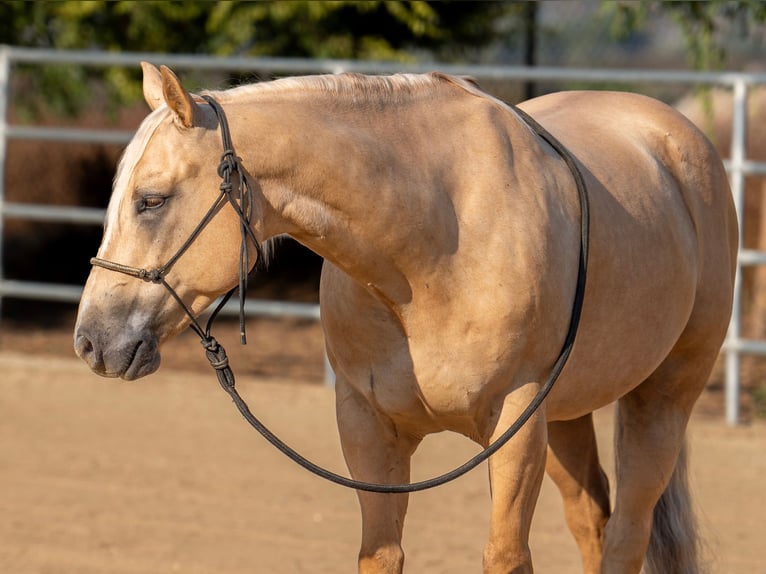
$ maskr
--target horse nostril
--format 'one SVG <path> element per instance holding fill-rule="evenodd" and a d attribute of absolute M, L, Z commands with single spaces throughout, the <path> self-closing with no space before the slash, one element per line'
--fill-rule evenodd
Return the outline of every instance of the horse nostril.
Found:
<path fill-rule="evenodd" d="M 80 334 L 76 336 L 74 348 L 77 355 L 88 362 L 90 362 L 90 358 L 94 355 L 95 351 L 92 341 L 84 334 Z"/>
<path fill-rule="evenodd" d="M 75 335 L 74 347 L 75 353 L 88 364 L 91 369 L 98 373 L 102 373 L 104 369 L 103 349 L 99 348 L 92 338 L 81 332 Z"/>

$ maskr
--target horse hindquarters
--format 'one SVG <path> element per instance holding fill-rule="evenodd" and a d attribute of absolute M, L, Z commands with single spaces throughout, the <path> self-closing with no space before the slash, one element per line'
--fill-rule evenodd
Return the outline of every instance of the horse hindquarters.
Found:
<path fill-rule="evenodd" d="M 727 329 L 734 269 L 721 252 L 715 253 L 715 247 L 725 250 L 727 245 L 713 244 L 703 265 L 694 310 L 685 330 L 669 355 L 647 380 L 619 400 L 616 423 L 617 496 L 615 510 L 606 531 L 603 572 L 639 572 L 643 561 L 645 574 L 697 574 L 702 571 L 698 549 L 700 545 L 686 477 L 687 456 L 685 441 L 686 427 L 695 402 L 704 388 L 717 357 Z M 624 560 L 633 560 L 637 567 L 626 568 Z M 733 260 L 737 255 L 731 247 L 728 256 Z"/>
<path fill-rule="evenodd" d="M 693 311 L 683 333 L 669 355 L 651 377 L 621 401 L 620 412 L 641 411 L 653 418 L 644 425 L 652 425 L 647 442 L 659 439 L 678 451 L 671 466 L 662 477 L 667 483 L 653 509 L 651 532 L 645 557 L 644 574 L 697 574 L 705 570 L 701 563 L 699 538 L 687 480 L 687 447 L 685 439 L 685 427 L 694 404 L 703 390 L 712 370 L 727 331 L 732 304 L 738 245 L 738 222 L 724 169 L 708 142 L 702 139 L 699 145 L 708 152 L 707 168 L 701 176 L 694 167 L 682 161 L 677 172 L 679 179 L 686 182 L 687 200 L 697 233 L 698 257 L 698 278 Z M 703 202 L 691 197 L 687 190 L 701 190 Z M 626 452 L 617 456 L 631 456 Z"/>

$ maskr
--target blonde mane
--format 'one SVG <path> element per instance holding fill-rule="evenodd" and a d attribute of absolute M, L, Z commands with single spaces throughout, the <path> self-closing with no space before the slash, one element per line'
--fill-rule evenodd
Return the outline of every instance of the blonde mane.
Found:
<path fill-rule="evenodd" d="M 453 84 L 453 79 L 438 73 L 428 74 L 399 74 L 388 76 L 368 76 L 352 73 L 346 73 L 335 75 L 320 75 L 291 77 L 265 82 L 244 85 L 226 90 L 204 92 L 215 97 L 223 104 L 246 101 L 252 97 L 275 95 L 281 98 L 304 97 L 308 94 L 328 96 L 339 101 L 352 101 L 356 104 L 365 103 L 395 102 L 420 93 L 427 93 L 440 86 L 444 85 L 446 80 Z"/>

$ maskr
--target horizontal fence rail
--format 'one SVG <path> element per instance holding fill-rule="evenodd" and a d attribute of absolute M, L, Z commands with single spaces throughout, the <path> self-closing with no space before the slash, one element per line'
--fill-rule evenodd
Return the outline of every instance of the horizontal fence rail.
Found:
<path fill-rule="evenodd" d="M 45 65 L 56 64 L 95 67 L 138 66 L 141 61 L 165 64 L 175 68 L 201 70 L 251 72 L 269 75 L 291 75 L 309 73 L 423 73 L 437 70 L 449 74 L 470 76 L 483 80 L 575 82 L 579 85 L 605 83 L 642 84 L 646 83 L 697 86 L 723 86 L 733 91 L 732 137 L 730 157 L 725 163 L 730 179 L 733 197 L 740 220 L 744 221 L 744 180 L 747 175 L 766 176 L 766 164 L 746 158 L 747 108 L 748 89 L 766 83 L 766 73 L 647 70 L 591 69 L 481 65 L 462 65 L 435 63 L 409 64 L 389 62 L 279 58 L 219 57 L 194 55 L 47 50 L 0 46 L 0 174 L 4 174 L 7 142 L 12 139 L 121 144 L 127 144 L 133 132 L 123 130 L 64 128 L 12 125 L 7 122 L 12 68 L 14 64 Z M 742 302 L 741 267 L 766 264 L 766 253 L 742 248 L 742 232 L 740 228 L 740 252 L 732 318 L 723 351 L 725 355 L 725 416 L 728 424 L 735 425 L 740 422 L 740 363 L 742 354 L 766 355 L 766 341 L 746 340 L 741 337 Z M 0 176 L 0 257 L 2 253 L 2 231 L 5 218 L 14 218 L 85 225 L 102 224 L 105 211 L 92 208 L 12 203 L 5 201 L 4 178 Z M 48 284 L 6 279 L 0 266 L 0 298 L 11 297 L 71 302 L 78 302 L 83 286 Z M 319 319 L 318 305 L 269 301 L 247 300 L 245 311 L 249 315 Z M 229 303 L 224 312 L 237 313 L 236 305 Z M 333 377 L 328 369 L 328 382 Z"/>

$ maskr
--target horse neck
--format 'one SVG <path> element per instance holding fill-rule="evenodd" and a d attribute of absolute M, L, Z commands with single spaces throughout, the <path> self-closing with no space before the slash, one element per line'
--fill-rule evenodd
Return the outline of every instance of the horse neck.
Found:
<path fill-rule="evenodd" d="M 411 298 L 405 256 L 411 249 L 406 219 L 410 213 L 430 213 L 422 204 L 433 202 L 433 198 L 409 193 L 412 188 L 397 180 L 398 162 L 404 161 L 391 141 L 392 128 L 386 120 L 347 113 L 331 114 L 320 106 L 294 102 L 275 102 L 233 106 L 230 120 L 238 154 L 243 157 L 247 171 L 253 175 L 262 196 L 261 218 L 255 231 L 263 238 L 284 234 L 290 235 L 395 305 L 405 303 Z"/>
<path fill-rule="evenodd" d="M 390 98 L 347 105 L 334 96 L 319 97 L 314 91 L 304 97 L 272 95 L 229 106 L 236 148 L 261 190 L 263 202 L 258 232 L 265 238 L 286 232 L 332 263 L 394 307 L 406 305 L 438 278 L 453 272 L 455 281 L 467 281 L 460 270 L 474 267 L 474 259 L 491 247 L 504 252 L 522 227 L 516 224 L 540 216 L 538 190 L 545 186 L 543 180 L 567 170 L 557 158 L 546 159 L 529 128 L 518 129 L 521 121 L 495 101 L 447 81 Z M 515 165 L 529 165 L 522 184 L 516 181 Z M 534 246 L 535 240 L 518 241 L 522 245 Z M 504 230 L 502 237 L 492 232 L 495 228 Z"/>

